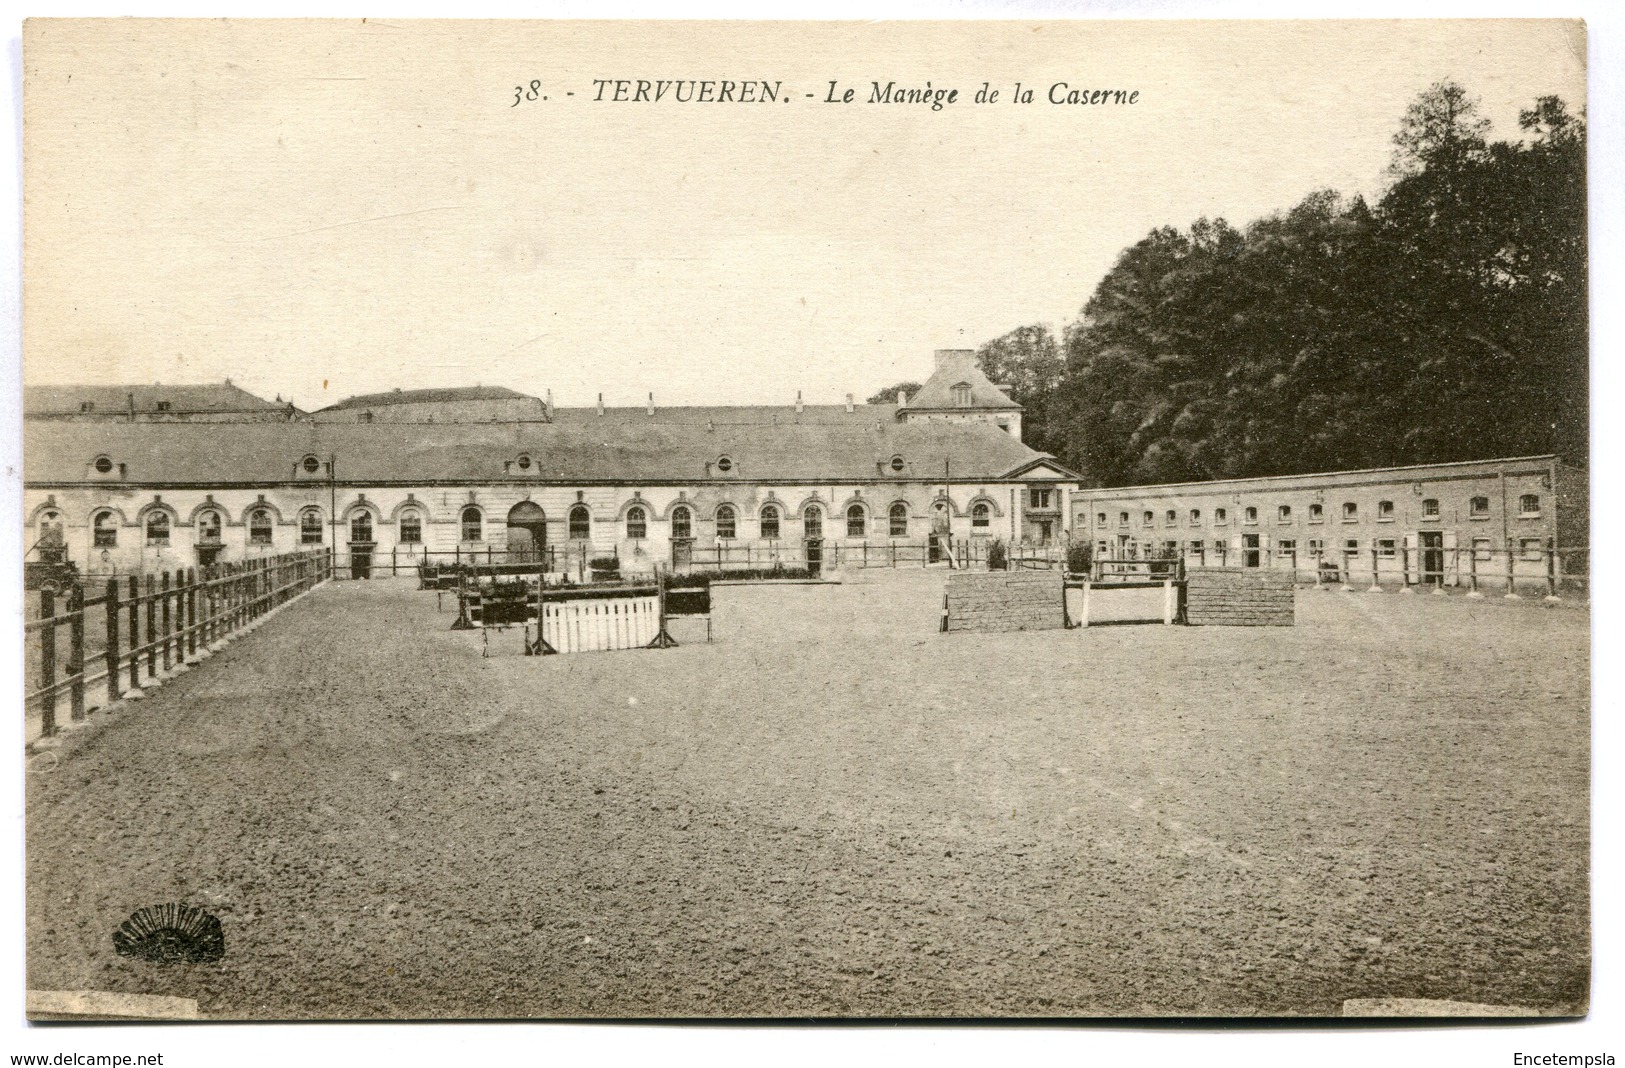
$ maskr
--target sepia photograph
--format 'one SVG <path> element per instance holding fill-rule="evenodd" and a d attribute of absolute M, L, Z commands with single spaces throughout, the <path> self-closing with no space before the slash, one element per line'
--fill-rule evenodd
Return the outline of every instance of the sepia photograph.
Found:
<path fill-rule="evenodd" d="M 1578 20 L 747 22 L 38 18 L 22 25 L 21 711 L 26 1015 L 30 1021 L 852 1021 L 1483 1020 L 1585 1017 L 1592 998 L 1592 616 L 1586 24 Z"/>

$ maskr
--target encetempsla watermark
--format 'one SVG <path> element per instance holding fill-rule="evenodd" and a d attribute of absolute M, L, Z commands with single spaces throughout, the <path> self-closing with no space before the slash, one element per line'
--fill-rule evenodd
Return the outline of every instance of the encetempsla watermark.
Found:
<path fill-rule="evenodd" d="M 1549 1066 L 1575 1066 L 1575 1068 L 1601 1068 L 1615 1064 L 1614 1056 L 1608 1053 L 1580 1055 L 1576 1054 L 1532 1054 L 1517 1052 L 1513 1054 L 1513 1065 L 1519 1068 L 1523 1066 L 1538 1066 L 1542 1068 Z"/>

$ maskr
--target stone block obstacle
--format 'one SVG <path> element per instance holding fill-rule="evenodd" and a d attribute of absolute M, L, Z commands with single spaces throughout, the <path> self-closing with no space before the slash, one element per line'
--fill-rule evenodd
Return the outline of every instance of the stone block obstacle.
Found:
<path fill-rule="evenodd" d="M 1061 571 L 1000 571 L 962 572 L 949 573 L 942 626 L 943 631 L 1005 632 L 1064 628 L 1066 624 L 1063 599 L 1063 577 Z"/>
<path fill-rule="evenodd" d="M 1190 570 L 1186 577 L 1185 621 L 1191 625 L 1224 626 L 1291 626 L 1295 624 L 1295 586 L 1291 574 L 1236 568 L 1207 568 Z"/>

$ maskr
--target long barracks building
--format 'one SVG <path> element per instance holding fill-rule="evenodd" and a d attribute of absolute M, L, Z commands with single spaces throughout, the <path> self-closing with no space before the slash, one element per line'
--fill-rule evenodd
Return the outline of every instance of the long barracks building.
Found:
<path fill-rule="evenodd" d="M 1578 564 L 1588 545 L 1588 489 L 1586 472 L 1551 455 L 1234 480 L 1079 490 L 1070 495 L 1073 537 L 1091 542 L 1097 554 L 1122 559 L 1177 555 L 1191 564 L 1255 568 L 1337 569 L 1339 575 L 1369 578 L 1374 572 L 1385 582 L 1460 584 L 1474 571 L 1492 578 L 1512 571 L 1521 579 L 1543 576 L 1554 552 Z"/>
<path fill-rule="evenodd" d="M 1079 477 L 1021 442 L 1021 408 L 977 369 L 971 350 L 940 350 L 933 374 L 916 396 L 891 404 L 718 407 L 556 408 L 548 401 L 490 387 L 398 392 L 359 397 L 310 415 L 229 393 L 213 401 L 190 386 L 184 404 L 165 402 L 163 386 L 132 389 L 51 387 L 48 410 L 25 411 L 25 508 L 31 546 L 59 544 L 82 572 L 156 571 L 331 546 L 361 574 L 379 563 L 422 555 L 563 551 L 571 558 L 615 554 L 635 569 L 719 546 L 803 549 L 810 542 L 833 548 L 931 542 L 943 537 L 1055 544 L 1070 536 L 1064 503 Z"/>

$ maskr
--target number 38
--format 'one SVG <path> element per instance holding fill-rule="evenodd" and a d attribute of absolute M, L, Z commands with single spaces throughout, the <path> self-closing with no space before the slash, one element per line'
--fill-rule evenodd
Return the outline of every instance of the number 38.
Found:
<path fill-rule="evenodd" d="M 538 99 L 541 84 L 539 80 L 532 80 L 528 87 L 520 86 L 515 86 L 515 100 L 511 106 L 518 106 L 521 101 L 533 101 Z"/>

